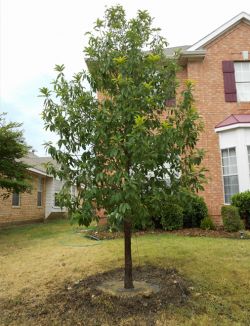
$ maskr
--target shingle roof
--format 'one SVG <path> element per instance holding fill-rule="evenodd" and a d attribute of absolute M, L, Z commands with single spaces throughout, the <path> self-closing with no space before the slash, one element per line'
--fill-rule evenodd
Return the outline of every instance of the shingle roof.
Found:
<path fill-rule="evenodd" d="M 170 56 L 172 57 L 176 52 L 180 51 L 180 52 L 184 51 L 190 47 L 190 45 L 181 45 L 183 46 L 178 46 L 166 48 L 164 51 L 166 56 Z"/>
<path fill-rule="evenodd" d="M 27 156 L 22 159 L 22 161 L 28 165 L 30 165 L 32 169 L 33 168 L 43 173 L 46 173 L 46 163 L 50 162 L 54 162 L 56 165 L 56 162 L 50 157 L 40 157 L 36 155 L 32 152 L 29 152 Z"/>
<path fill-rule="evenodd" d="M 233 114 L 228 117 L 215 126 L 215 128 L 219 128 L 224 127 L 231 125 L 243 123 L 250 123 L 250 114 Z"/>

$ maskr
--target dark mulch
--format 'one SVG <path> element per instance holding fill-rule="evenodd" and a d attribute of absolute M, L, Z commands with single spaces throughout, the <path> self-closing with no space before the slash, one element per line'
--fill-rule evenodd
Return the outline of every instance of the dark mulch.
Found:
<path fill-rule="evenodd" d="M 240 232 L 229 232 L 222 230 L 224 229 L 210 230 L 205 230 L 198 228 L 186 228 L 188 229 L 174 230 L 175 231 L 154 230 L 140 231 L 133 233 L 137 236 L 140 236 L 148 234 L 171 234 L 183 236 L 198 237 L 203 237 L 224 238 L 236 238 L 240 239 L 240 236 L 241 238 Z M 93 241 L 96 238 L 100 240 L 104 240 L 120 238 L 124 237 L 123 232 L 111 232 L 102 228 L 99 230 L 90 230 L 86 231 L 86 230 L 82 231 L 88 236 L 93 237 Z M 249 238 L 249 236 L 245 235 L 245 238 Z"/>
<path fill-rule="evenodd" d="M 98 290 L 96 287 L 104 281 L 111 280 L 121 280 L 123 277 L 123 269 L 117 269 L 103 273 L 94 275 L 73 284 L 65 284 L 53 292 L 42 302 L 37 301 L 32 298 L 28 299 L 24 298 L 17 300 L 10 300 L 3 302 L 1 316 L 4 325 L 101 325 L 119 325 L 122 320 L 132 320 L 134 325 L 140 325 L 142 321 L 147 325 L 154 325 L 159 313 L 165 310 L 171 303 L 178 307 L 187 304 L 189 294 L 188 287 L 188 282 L 181 277 L 175 269 L 165 269 L 152 266 L 134 267 L 134 279 L 140 281 L 147 281 L 160 287 L 160 291 L 147 297 L 141 296 L 129 297 L 131 298 L 111 296 Z"/>

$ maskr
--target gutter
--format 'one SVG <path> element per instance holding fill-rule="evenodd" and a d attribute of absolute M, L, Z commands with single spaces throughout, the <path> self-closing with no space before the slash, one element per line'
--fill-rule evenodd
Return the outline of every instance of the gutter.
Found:
<path fill-rule="evenodd" d="M 53 177 L 44 172 L 34 168 L 27 168 L 27 170 L 41 175 L 49 177 Z"/>

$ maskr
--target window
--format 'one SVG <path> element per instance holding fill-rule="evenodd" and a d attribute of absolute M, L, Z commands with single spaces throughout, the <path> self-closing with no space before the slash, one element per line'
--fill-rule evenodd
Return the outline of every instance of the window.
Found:
<path fill-rule="evenodd" d="M 58 193 L 56 191 L 54 194 L 54 207 L 60 207 L 60 202 L 58 197 Z"/>
<path fill-rule="evenodd" d="M 20 206 L 20 193 L 13 193 L 12 196 L 12 206 L 16 206 L 16 207 Z"/>
<path fill-rule="evenodd" d="M 40 207 L 42 206 L 42 197 L 43 185 L 43 181 L 42 177 L 39 176 L 38 179 L 37 197 L 37 206 Z"/>
<path fill-rule="evenodd" d="M 229 149 L 224 149 L 221 151 L 222 159 L 222 167 L 223 173 L 224 189 L 225 203 L 230 203 L 232 195 L 239 192 L 238 171 L 237 171 L 236 150 L 235 148 L 227 148 Z"/>
<path fill-rule="evenodd" d="M 237 94 L 237 98 L 238 102 L 245 102 L 250 101 L 250 62 L 236 62 L 234 63 L 235 73 L 235 78 Z"/>
<path fill-rule="evenodd" d="M 224 83 L 224 93 L 226 102 L 250 102 L 250 61 L 239 62 L 227 61 L 222 61 L 222 68 Z"/>
<path fill-rule="evenodd" d="M 249 172 L 250 175 L 250 146 L 247 146 L 248 156 Z"/>

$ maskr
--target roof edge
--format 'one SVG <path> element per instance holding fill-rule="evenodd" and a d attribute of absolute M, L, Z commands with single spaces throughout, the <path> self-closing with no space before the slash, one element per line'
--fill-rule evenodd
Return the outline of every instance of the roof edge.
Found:
<path fill-rule="evenodd" d="M 229 125 L 220 127 L 215 127 L 215 129 L 214 129 L 216 133 L 219 133 L 225 131 L 241 128 L 250 128 L 250 123 L 242 122 L 236 122 L 238 123 L 233 123 Z"/>
<path fill-rule="evenodd" d="M 32 167 L 28 167 L 27 170 L 38 174 L 46 176 L 51 177 L 50 175 L 42 171 Z"/>
<path fill-rule="evenodd" d="M 202 38 L 202 39 L 195 43 L 189 48 L 185 51 L 187 52 L 190 51 L 195 51 L 202 47 L 204 45 L 212 41 L 216 38 L 218 37 L 231 27 L 237 24 L 239 21 L 244 20 L 248 21 L 250 24 L 250 16 L 249 14 L 245 12 L 242 12 L 237 15 L 222 25 L 206 36 Z"/>

